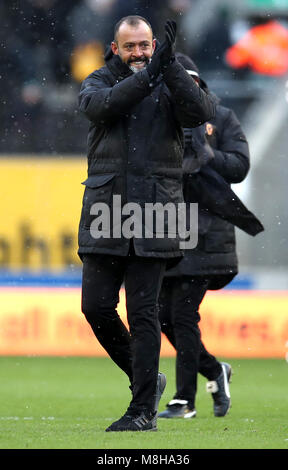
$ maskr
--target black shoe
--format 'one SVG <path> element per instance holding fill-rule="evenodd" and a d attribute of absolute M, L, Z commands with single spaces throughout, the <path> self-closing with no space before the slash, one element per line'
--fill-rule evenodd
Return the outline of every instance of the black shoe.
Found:
<path fill-rule="evenodd" d="M 158 415 L 159 418 L 192 418 L 196 417 L 196 411 L 194 408 L 192 409 L 188 407 L 188 401 L 186 400 L 172 399 L 167 405 L 167 409 L 160 413 Z"/>
<path fill-rule="evenodd" d="M 121 418 L 110 425 L 106 430 L 106 432 L 112 432 L 135 431 L 157 431 L 157 423 L 156 414 L 146 413 L 142 411 L 138 411 L 134 410 L 132 411 L 128 409 L 126 412 Z"/>
<path fill-rule="evenodd" d="M 158 408 L 161 397 L 165 389 L 166 385 L 166 375 L 160 372 L 159 371 L 158 376 L 156 390 L 155 397 L 155 401 L 154 410 L 157 414 L 158 411 Z"/>
<path fill-rule="evenodd" d="M 222 368 L 222 372 L 215 381 L 207 382 L 206 387 L 207 392 L 212 393 L 212 397 L 214 402 L 214 415 L 217 417 L 221 417 L 225 416 L 228 412 L 231 406 L 231 402 L 229 384 L 232 372 L 231 366 L 227 363 L 221 363 Z"/>

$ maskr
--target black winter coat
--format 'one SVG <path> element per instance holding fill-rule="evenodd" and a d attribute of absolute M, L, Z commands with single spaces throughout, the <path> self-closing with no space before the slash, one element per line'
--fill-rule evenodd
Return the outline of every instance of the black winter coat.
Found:
<path fill-rule="evenodd" d="M 118 55 L 113 55 L 111 51 L 107 56 L 105 66 L 89 75 L 82 85 L 79 98 L 80 109 L 91 122 L 88 137 L 88 177 L 84 183 L 85 187 L 79 230 L 79 257 L 84 253 L 102 253 L 126 256 L 128 252 L 130 241 L 122 235 L 120 226 L 126 217 L 122 215 L 119 221 L 114 215 L 113 200 L 116 195 L 121 196 L 121 211 L 125 203 L 136 203 L 142 207 L 147 203 L 172 203 L 177 204 L 183 201 L 182 178 L 182 160 L 184 149 L 184 143 L 182 126 L 191 127 L 200 125 L 215 115 L 215 105 L 213 99 L 204 91 L 195 85 L 181 64 L 176 61 L 170 65 L 165 74 L 152 83 L 146 70 L 133 74 L 127 65 L 122 62 Z M 135 252 L 138 256 L 173 258 L 181 256 L 178 237 L 168 238 L 164 227 L 163 238 L 156 238 L 155 233 L 150 237 L 144 237 L 144 219 L 142 236 L 133 238 Z M 95 203 L 104 203 L 111 209 L 110 227 L 107 219 L 104 236 L 97 238 L 91 236 L 90 227 L 95 215 L 90 214 L 91 206 Z M 113 229 L 118 235 L 113 237 Z"/>
<path fill-rule="evenodd" d="M 183 275 L 194 276 L 204 276 L 210 279 L 209 289 L 219 289 L 231 281 L 238 271 L 238 263 L 235 242 L 235 229 L 233 224 L 221 218 L 202 206 L 200 201 L 194 201 L 199 203 L 198 222 L 198 243 L 196 248 L 191 250 L 185 250 L 185 256 L 176 267 L 167 271 L 166 276 L 179 276 Z M 249 147 L 239 121 L 232 110 L 217 104 L 216 109 L 216 117 L 205 124 L 207 140 L 213 149 L 214 157 L 206 166 L 212 168 L 230 184 L 241 182 L 246 176 L 249 169 Z M 191 141 L 191 133 L 193 137 L 193 130 L 187 128 L 185 133 L 186 137 L 185 154 L 188 159 L 193 153 L 193 140 Z M 194 179 L 188 175 L 184 180 L 184 192 L 185 200 L 189 201 L 189 184 L 196 184 Z"/>

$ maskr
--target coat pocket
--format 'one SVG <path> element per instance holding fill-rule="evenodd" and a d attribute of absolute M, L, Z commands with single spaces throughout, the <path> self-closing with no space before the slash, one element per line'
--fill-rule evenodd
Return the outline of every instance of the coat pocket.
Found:
<path fill-rule="evenodd" d="M 115 173 L 104 173 L 106 174 L 101 174 L 89 176 L 85 181 L 80 184 L 82 184 L 89 188 L 93 189 L 101 187 L 110 181 L 115 177 Z"/>
<path fill-rule="evenodd" d="M 181 182 L 176 179 L 167 177 L 156 177 L 153 183 L 153 193 L 152 197 L 155 211 L 153 222 L 153 233 L 157 235 L 160 238 L 168 236 L 168 238 L 176 238 L 178 231 L 178 204 L 183 202 L 183 196 Z"/>
<path fill-rule="evenodd" d="M 94 204 L 100 203 L 102 204 L 106 204 L 108 209 L 111 209 L 112 194 L 113 188 L 114 183 L 115 173 L 104 173 L 106 174 L 101 174 L 90 176 L 82 183 L 85 187 L 83 199 L 83 203 L 82 222 L 86 228 L 90 226 L 95 216 L 90 214 L 91 208 Z"/>
<path fill-rule="evenodd" d="M 157 178 L 154 184 L 154 202 L 160 202 L 164 204 L 172 202 L 176 204 L 183 201 L 183 195 L 181 182 L 176 179 L 171 178 L 167 177 Z"/>

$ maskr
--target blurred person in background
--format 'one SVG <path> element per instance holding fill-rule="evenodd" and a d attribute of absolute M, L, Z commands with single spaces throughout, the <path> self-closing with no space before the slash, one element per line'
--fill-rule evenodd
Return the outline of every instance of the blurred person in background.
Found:
<path fill-rule="evenodd" d="M 94 70 L 103 66 L 105 50 L 113 34 L 113 21 L 114 11 L 117 0 L 83 0 L 74 7 L 66 20 L 73 44 L 71 55 L 71 72 L 74 80 L 81 82 Z"/>
<path fill-rule="evenodd" d="M 129 377 L 132 399 L 126 413 L 105 431 L 135 431 L 156 430 L 158 403 L 166 383 L 164 374 L 158 374 L 161 334 L 157 307 L 158 295 L 167 263 L 178 261 L 182 255 L 177 234 L 174 238 L 145 237 L 145 235 L 126 237 L 122 230 L 122 224 L 127 218 L 121 213 L 118 222 L 119 235 L 115 237 L 113 232 L 115 227 L 113 200 L 115 195 L 120 197 L 119 210 L 127 203 L 136 203 L 143 207 L 145 203 L 169 203 L 177 204 L 183 201 L 182 184 L 183 126 L 197 126 L 211 118 L 215 111 L 214 102 L 208 94 L 196 85 L 175 57 L 176 24 L 168 20 L 165 26 L 165 41 L 156 47 L 151 26 L 147 20 L 138 16 L 129 16 L 120 20 L 115 26 L 114 39 L 105 57 L 106 65 L 88 76 L 82 84 L 79 99 L 79 108 L 90 121 L 88 140 L 88 179 L 83 183 L 85 187 L 79 230 L 79 255 L 83 263 L 82 288 L 82 310 L 96 337 L 113 360 Z M 105 204 L 109 210 L 113 227 L 100 237 L 92 236 L 91 225 L 95 217 L 89 212 L 98 203 Z M 119 299 L 119 290 L 125 282 L 127 315 L 130 331 L 125 327 L 116 310 Z"/>
<path fill-rule="evenodd" d="M 274 18 L 268 18 L 265 16 L 259 17 L 249 18 L 249 22 L 243 20 L 234 22 L 231 26 L 231 39 L 234 39 L 233 44 L 226 50 L 225 59 L 228 65 L 235 70 L 242 70 L 243 72 L 251 70 L 253 73 L 270 76 L 284 76 L 288 71 L 288 22 Z"/>
<path fill-rule="evenodd" d="M 52 142 L 55 132 L 51 124 L 52 120 L 50 115 L 48 125 L 45 121 L 49 113 L 46 103 L 50 101 L 51 89 L 54 89 L 70 81 L 70 59 L 71 45 L 69 33 L 65 25 L 65 20 L 71 9 L 78 0 L 73 0 L 66 2 L 59 0 L 21 0 L 21 2 L 12 0 L 11 2 L 1 2 L 1 17 L 2 21 L 1 38 L 2 49 L 0 59 L 1 73 L 7 86 L 5 94 L 5 105 L 2 112 L 5 134 L 0 144 L 5 151 L 28 151 L 39 152 L 48 149 Z"/>
<path fill-rule="evenodd" d="M 6 9 L 9 23 L 10 35 L 7 42 L 11 49 L 17 50 L 17 56 L 23 74 L 24 84 L 31 82 L 43 85 L 43 78 L 48 81 L 59 83 L 67 81 L 70 72 L 69 59 L 71 48 L 70 34 L 66 26 L 66 19 L 73 7 L 80 0 L 73 0 L 69 2 L 64 2 L 60 0 L 21 0 L 21 2 L 12 1 Z"/>
<path fill-rule="evenodd" d="M 249 168 L 249 149 L 247 141 L 238 119 L 233 111 L 221 105 L 217 97 L 213 95 L 217 103 L 215 117 L 207 123 L 194 129 L 185 129 L 185 150 L 183 164 L 184 179 L 183 186 L 185 202 L 198 202 L 199 213 L 198 238 L 197 247 L 192 250 L 185 250 L 184 257 L 175 267 L 166 271 L 159 297 L 159 317 L 162 330 L 176 350 L 176 393 L 165 410 L 158 414 L 160 418 L 192 418 L 196 416 L 195 400 L 196 396 L 198 371 L 208 379 L 207 391 L 212 393 L 215 417 L 224 417 L 230 408 L 230 396 L 229 383 L 231 375 L 231 367 L 228 363 L 220 362 L 207 351 L 202 341 L 198 324 L 200 320 L 199 307 L 207 291 L 221 289 L 232 281 L 238 272 L 234 224 L 253 236 L 263 230 L 261 223 L 245 207 L 230 188 L 230 183 L 240 183 L 247 175 Z M 200 78 L 198 68 L 188 56 L 178 53 L 176 57 L 199 86 L 211 94 L 205 82 Z"/>

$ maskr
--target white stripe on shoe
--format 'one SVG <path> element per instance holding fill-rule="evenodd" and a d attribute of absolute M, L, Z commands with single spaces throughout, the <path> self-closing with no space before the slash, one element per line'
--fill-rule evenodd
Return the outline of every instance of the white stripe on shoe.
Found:
<path fill-rule="evenodd" d="M 228 398 L 230 399 L 230 393 L 229 382 L 227 372 L 224 364 L 222 363 L 221 365 L 222 367 L 224 379 L 224 386 L 225 392 Z"/>
<path fill-rule="evenodd" d="M 193 410 L 192 410 L 188 412 L 187 411 L 184 415 L 184 419 L 189 418 L 191 418 L 196 417 L 196 413 L 197 414 L 195 409 Z"/>

